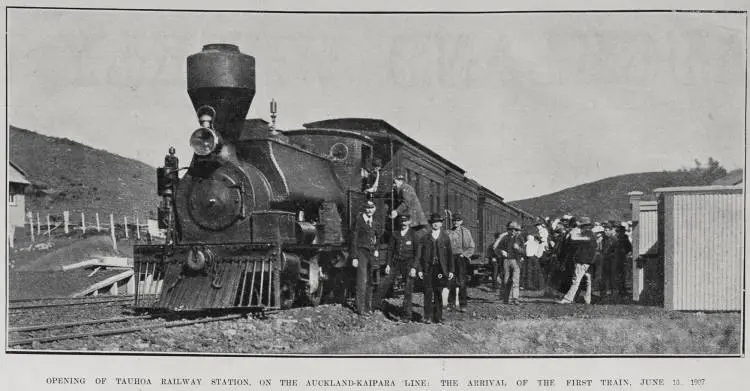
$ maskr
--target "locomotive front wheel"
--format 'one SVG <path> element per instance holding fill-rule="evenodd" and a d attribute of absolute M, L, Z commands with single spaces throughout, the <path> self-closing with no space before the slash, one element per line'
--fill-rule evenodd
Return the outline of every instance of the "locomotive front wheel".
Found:
<path fill-rule="evenodd" d="M 317 259 L 315 259 L 309 263 L 309 270 L 308 281 L 305 285 L 305 291 L 304 293 L 307 303 L 312 306 L 316 306 L 320 304 L 324 293 L 324 276 L 322 270 L 317 261 Z"/>
<path fill-rule="evenodd" d="M 292 308 L 297 300 L 297 296 L 295 287 L 290 283 L 283 283 L 281 286 L 281 308 L 286 309 Z"/>

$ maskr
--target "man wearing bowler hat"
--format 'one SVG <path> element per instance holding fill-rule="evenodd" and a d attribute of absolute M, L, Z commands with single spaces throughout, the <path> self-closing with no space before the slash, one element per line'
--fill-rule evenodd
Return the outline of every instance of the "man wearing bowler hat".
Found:
<path fill-rule="evenodd" d="M 392 234 L 390 245 L 390 251 L 388 263 L 385 270 L 386 275 L 378 286 L 377 293 L 373 302 L 379 305 L 392 285 L 397 276 L 402 276 L 404 283 L 404 294 L 401 318 L 403 322 L 410 322 L 412 317 L 412 296 L 414 281 L 417 271 L 417 254 L 419 242 L 419 238 L 414 230 L 410 228 L 410 215 L 399 215 L 400 230 Z"/>
<path fill-rule="evenodd" d="M 467 285 L 468 277 L 467 273 L 471 256 L 474 254 L 475 246 L 471 233 L 463 224 L 464 220 L 460 213 L 455 213 L 452 218 L 453 222 L 453 229 L 447 232 L 450 237 L 456 271 L 456 278 L 453 284 L 456 289 L 448 288 L 450 291 L 445 300 L 451 308 L 455 302 L 455 307 L 461 312 L 465 312 L 468 297 L 467 290 Z"/>
<path fill-rule="evenodd" d="M 442 306 L 441 291 L 453 278 L 454 267 L 450 237 L 442 230 L 443 218 L 437 212 L 430 215 L 429 223 L 431 227 L 430 232 L 422 236 L 418 252 L 419 266 L 417 273 L 420 279 L 424 280 L 424 323 L 442 323 Z"/>
<path fill-rule="evenodd" d="M 366 314 L 372 312 L 372 295 L 374 287 L 373 280 L 374 274 L 377 269 L 376 261 L 378 254 L 377 248 L 378 236 L 373 224 L 373 218 L 376 208 L 373 202 L 368 200 L 363 205 L 363 212 L 356 216 L 352 233 L 352 237 L 350 243 L 350 255 L 352 259 L 352 265 L 356 269 L 356 310 L 358 314 Z"/>

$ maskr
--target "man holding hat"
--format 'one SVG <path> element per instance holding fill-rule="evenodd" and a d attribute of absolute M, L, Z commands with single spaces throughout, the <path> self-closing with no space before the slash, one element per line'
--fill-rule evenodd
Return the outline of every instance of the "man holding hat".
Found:
<path fill-rule="evenodd" d="M 573 252 L 574 270 L 574 274 L 571 285 L 563 299 L 557 302 L 560 304 L 568 304 L 573 303 L 580 284 L 583 277 L 587 277 L 587 283 L 586 290 L 584 294 L 584 300 L 586 304 L 591 304 L 591 295 L 593 283 L 590 268 L 595 261 L 596 247 L 596 242 L 595 235 L 592 231 L 593 225 L 590 218 L 586 217 L 582 217 L 577 220 L 578 229 L 571 230 L 570 237 L 571 249 Z"/>
<path fill-rule="evenodd" d="M 429 222 L 432 231 L 422 236 L 418 251 L 418 267 L 417 274 L 424 282 L 424 323 L 442 323 L 442 305 L 441 294 L 442 288 L 447 286 L 454 276 L 454 267 L 450 237 L 442 230 L 443 218 L 439 213 L 432 213 Z"/>
<path fill-rule="evenodd" d="M 356 216 L 352 233 L 352 237 L 350 243 L 350 255 L 352 258 L 352 266 L 357 269 L 356 276 L 356 310 L 358 314 L 365 314 L 372 312 L 372 295 L 374 287 L 373 279 L 374 275 L 377 271 L 376 261 L 378 254 L 377 248 L 378 236 L 373 224 L 373 218 L 376 208 L 373 202 L 368 200 L 363 205 L 363 212 Z"/>
<path fill-rule="evenodd" d="M 525 253 L 524 242 L 521 233 L 521 228 L 520 224 L 514 221 L 510 221 L 507 225 L 507 234 L 500 238 L 495 250 L 498 259 L 504 260 L 503 266 L 504 274 L 504 301 L 506 304 L 519 305 L 520 289 L 520 263 Z M 509 279 L 513 283 L 509 286 Z"/>
<path fill-rule="evenodd" d="M 455 303 L 455 307 L 461 312 L 465 312 L 468 297 L 467 290 L 467 282 L 468 278 L 467 273 L 471 256 L 474 254 L 475 246 L 471 233 L 467 228 L 463 226 L 463 216 L 459 213 L 455 213 L 452 218 L 453 222 L 453 229 L 447 232 L 450 237 L 457 277 L 453 284 L 456 287 L 448 292 L 448 288 L 444 289 L 443 296 L 447 296 L 442 300 L 451 306 Z"/>
<path fill-rule="evenodd" d="M 394 219 L 399 215 L 409 215 L 411 218 L 411 227 L 417 230 L 428 223 L 417 195 L 413 187 L 405 182 L 405 178 L 403 175 L 399 175 L 394 178 L 394 186 L 398 192 L 399 198 L 401 202 L 391 213 L 390 218 Z"/>
<path fill-rule="evenodd" d="M 403 322 L 410 322 L 412 317 L 412 295 L 414 282 L 417 272 L 417 253 L 419 242 L 419 238 L 414 230 L 410 228 L 410 215 L 399 215 L 400 231 L 392 233 L 390 245 L 390 255 L 385 271 L 386 275 L 379 286 L 374 301 L 376 303 L 380 304 L 391 287 L 395 279 L 398 275 L 402 276 L 404 283 L 404 294 L 401 318 Z"/>

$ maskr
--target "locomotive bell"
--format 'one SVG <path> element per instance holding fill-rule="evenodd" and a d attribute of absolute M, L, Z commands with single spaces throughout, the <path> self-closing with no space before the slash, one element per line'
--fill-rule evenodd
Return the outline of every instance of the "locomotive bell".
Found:
<path fill-rule="evenodd" d="M 209 44 L 204 46 L 201 52 L 192 55 L 187 58 L 187 89 L 197 115 L 201 121 L 201 127 L 206 121 L 206 114 L 215 115 L 210 121 L 212 128 L 218 132 L 221 137 L 229 141 L 237 140 L 243 127 L 244 121 L 255 94 L 255 61 L 254 57 L 241 53 L 237 45 L 227 44 Z"/>

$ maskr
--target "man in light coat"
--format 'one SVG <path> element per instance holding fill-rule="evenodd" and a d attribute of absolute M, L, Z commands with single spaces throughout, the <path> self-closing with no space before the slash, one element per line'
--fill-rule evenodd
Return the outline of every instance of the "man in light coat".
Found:
<path fill-rule="evenodd" d="M 455 268 L 457 277 L 454 281 L 455 289 L 451 289 L 448 293 L 448 288 L 444 289 L 443 295 L 446 303 L 451 307 L 455 302 L 455 307 L 461 312 L 465 312 L 468 298 L 467 285 L 469 276 L 467 274 L 471 257 L 474 253 L 475 249 L 475 245 L 470 231 L 463 224 L 464 220 L 460 213 L 453 214 L 453 228 L 447 232 L 451 240 Z"/>

